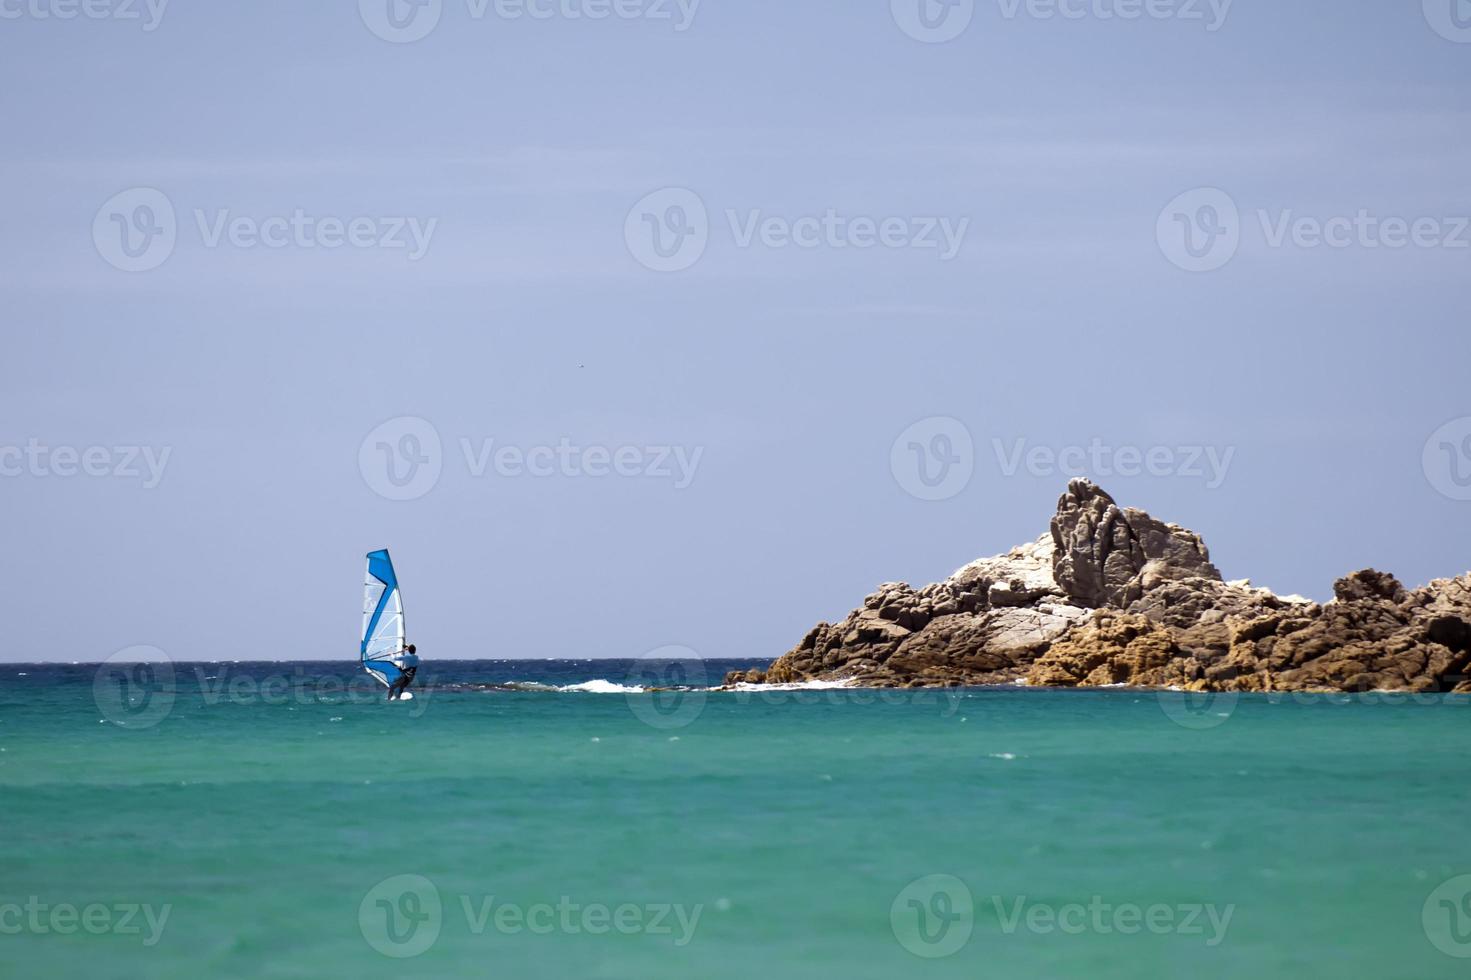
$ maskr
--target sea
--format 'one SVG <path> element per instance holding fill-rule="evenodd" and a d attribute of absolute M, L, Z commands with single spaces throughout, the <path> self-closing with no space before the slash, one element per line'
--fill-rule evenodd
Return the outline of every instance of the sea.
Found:
<path fill-rule="evenodd" d="M 765 661 L 664 660 L 426 661 L 407 701 L 392 702 L 350 663 L 0 664 L 0 977 L 269 977 L 742 978 L 1195 978 L 1420 980 L 1471 977 L 1471 698 L 1446 695 L 1200 695 L 1135 689 L 1037 690 L 1022 687 L 879 691 L 828 685 L 718 689 L 726 670 Z"/>

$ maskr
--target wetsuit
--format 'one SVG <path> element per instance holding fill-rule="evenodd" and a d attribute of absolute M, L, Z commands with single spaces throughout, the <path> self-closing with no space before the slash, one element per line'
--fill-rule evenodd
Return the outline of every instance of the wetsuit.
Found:
<path fill-rule="evenodd" d="M 414 679 L 419 662 L 418 658 L 415 654 L 404 651 L 401 656 L 396 658 L 392 661 L 401 671 L 400 676 L 389 686 L 388 695 L 388 700 L 396 700 L 405 692 Z"/>
<path fill-rule="evenodd" d="M 409 687 L 413 680 L 417 670 L 417 666 L 409 666 L 403 670 L 399 679 L 395 681 L 389 692 L 389 699 L 392 700 L 398 699 L 405 690 Z"/>

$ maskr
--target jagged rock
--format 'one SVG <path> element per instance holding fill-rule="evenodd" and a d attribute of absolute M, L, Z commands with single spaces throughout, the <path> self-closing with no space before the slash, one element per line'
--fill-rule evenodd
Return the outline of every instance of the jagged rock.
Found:
<path fill-rule="evenodd" d="M 1164 581 L 1202 578 L 1220 581 L 1220 573 L 1209 560 L 1208 551 L 1199 536 L 1177 525 L 1164 523 L 1137 509 L 1120 509 L 1111 496 L 1086 479 L 1074 479 L 1059 500 L 1057 511 L 1050 524 L 1054 547 L 1054 579 L 1064 593 L 1080 605 L 1091 607 L 1122 607 Z"/>
<path fill-rule="evenodd" d="M 1147 560 L 1140 572 L 1141 576 L 1157 581 L 1199 579 L 1222 581 L 1221 573 L 1211 562 L 1204 541 L 1195 533 L 1176 524 L 1159 521 L 1143 511 L 1132 508 L 1123 508 L 1124 519 L 1133 531 Z M 1152 586 L 1145 581 L 1142 587 L 1146 590 Z"/>
<path fill-rule="evenodd" d="M 1062 495 L 1051 523 L 1051 532 L 1055 549 L 1053 570 L 1055 580 L 1066 595 L 1082 606 L 1099 607 L 1120 599 L 1146 561 L 1138 536 L 1110 496 L 1089 481 L 1079 479 L 1070 482 L 1067 492 Z"/>
<path fill-rule="evenodd" d="M 1342 690 L 1471 691 L 1471 574 L 1408 591 L 1391 575 L 1366 568 L 1334 583 L 1335 600 L 1324 605 L 1254 587 L 1248 580 L 1224 582 L 1199 535 L 1132 508 L 1123 508 L 1092 482 L 1074 479 L 1060 499 L 1048 533 L 1003 555 L 972 561 L 945 580 L 916 589 L 903 582 L 883 583 L 839 624 L 820 623 L 766 671 L 731 672 L 726 683 L 769 683 L 844 678 L 872 686 L 900 687 L 1015 682 L 1062 686 L 1117 684 L 1181 687 L 1198 690 Z"/>
<path fill-rule="evenodd" d="M 1349 602 L 1365 599 L 1381 599 L 1393 602 L 1401 602 L 1405 597 L 1405 591 L 1399 582 L 1393 575 L 1369 569 L 1356 572 L 1334 582 L 1334 595 L 1339 602 Z"/>

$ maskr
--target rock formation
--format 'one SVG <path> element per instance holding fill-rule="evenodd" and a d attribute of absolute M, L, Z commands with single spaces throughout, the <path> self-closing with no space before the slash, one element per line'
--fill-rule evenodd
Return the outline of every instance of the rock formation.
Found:
<path fill-rule="evenodd" d="M 846 679 L 865 686 L 913 687 L 1015 683 L 1043 686 L 1144 685 L 1202 690 L 1471 691 L 1471 574 L 1407 591 L 1393 576 L 1372 570 L 1358 571 L 1334 583 L 1335 600 L 1321 605 L 1296 596 L 1279 597 L 1246 581 L 1224 582 L 1199 535 L 1132 508 L 1123 508 L 1088 480 L 1073 480 L 1060 499 L 1048 533 L 1001 556 L 972 561 L 944 581 L 915 589 L 905 583 L 884 583 L 839 624 L 820 623 L 766 671 L 731 672 L 725 683 L 769 683 Z"/>

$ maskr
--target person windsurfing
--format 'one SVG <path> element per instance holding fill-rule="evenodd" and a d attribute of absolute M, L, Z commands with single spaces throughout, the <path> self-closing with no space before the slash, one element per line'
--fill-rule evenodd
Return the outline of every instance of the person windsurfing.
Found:
<path fill-rule="evenodd" d="M 388 688 L 388 700 L 398 700 L 411 684 L 415 676 L 419 662 L 416 652 L 416 645 L 409 644 L 398 654 L 389 661 L 400 670 L 400 675 Z"/>

